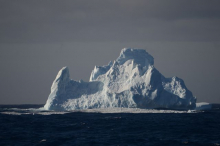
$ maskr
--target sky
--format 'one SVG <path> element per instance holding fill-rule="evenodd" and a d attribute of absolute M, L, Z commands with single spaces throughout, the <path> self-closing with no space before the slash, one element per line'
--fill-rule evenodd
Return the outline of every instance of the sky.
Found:
<path fill-rule="evenodd" d="M 44 104 L 48 97 L 52 83 L 60 69 L 65 66 L 69 66 L 71 78 L 75 80 L 83 79 L 85 81 L 89 80 L 90 74 L 95 65 L 105 65 L 114 60 L 119 56 L 121 49 L 127 47 L 144 49 L 154 57 L 155 63 L 155 67 L 166 77 L 178 76 L 183 79 L 188 89 L 192 91 L 193 95 L 197 97 L 198 102 L 220 103 L 220 97 L 219 93 L 220 85 L 220 15 L 220 0 L 91 0 L 40 0 L 36 1 L 32 0 L 0 0 L 0 104 Z"/>

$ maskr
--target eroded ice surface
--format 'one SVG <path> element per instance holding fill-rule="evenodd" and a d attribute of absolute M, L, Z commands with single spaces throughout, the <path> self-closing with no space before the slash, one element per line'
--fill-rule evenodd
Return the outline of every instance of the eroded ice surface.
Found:
<path fill-rule="evenodd" d="M 53 110 L 58 111 L 82 109 L 107 108 L 135 108 L 152 109 L 156 108 L 175 109 L 181 109 L 186 110 L 191 109 L 195 109 L 196 105 L 196 99 L 186 87 L 183 80 L 177 77 L 165 78 L 154 66 L 154 58 L 144 50 L 138 49 L 124 48 L 116 60 L 104 66 L 95 66 L 95 67 L 91 74 L 89 82 L 77 81 L 70 79 L 68 67 L 62 68 L 59 72 L 51 87 L 51 92 L 44 107 L 47 110 Z"/>

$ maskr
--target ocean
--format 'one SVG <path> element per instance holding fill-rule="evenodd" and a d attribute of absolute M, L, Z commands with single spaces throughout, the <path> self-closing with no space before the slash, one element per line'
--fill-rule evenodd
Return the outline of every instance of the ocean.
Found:
<path fill-rule="evenodd" d="M 207 111 L 192 113 L 99 113 L 77 112 L 62 112 L 52 113 L 45 111 L 38 112 L 41 114 L 39 114 L 32 111 L 36 110 L 44 105 L 0 105 L 0 146 L 15 145 L 29 145 L 27 146 L 43 145 L 108 145 L 156 145 L 220 145 L 220 112 L 219 108 Z"/>

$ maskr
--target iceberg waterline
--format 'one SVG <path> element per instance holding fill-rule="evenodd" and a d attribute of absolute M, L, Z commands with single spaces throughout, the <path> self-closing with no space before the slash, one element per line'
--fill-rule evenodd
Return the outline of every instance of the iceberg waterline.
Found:
<path fill-rule="evenodd" d="M 139 108 L 152 109 L 156 108 L 177 109 L 187 110 L 190 109 L 195 109 L 196 105 L 196 97 L 194 97 L 191 91 L 189 91 L 185 85 L 183 80 L 177 77 L 165 78 L 154 66 L 154 58 L 144 50 L 140 49 L 124 48 L 117 59 L 113 62 L 111 62 L 107 65 L 103 66 L 95 66 L 95 67 L 91 74 L 89 82 L 77 81 L 70 79 L 68 67 L 65 67 L 60 70 L 53 83 L 51 88 L 51 92 L 44 107 L 47 110 L 55 110 L 60 111 L 82 109 L 125 107 L 126 108 Z"/>

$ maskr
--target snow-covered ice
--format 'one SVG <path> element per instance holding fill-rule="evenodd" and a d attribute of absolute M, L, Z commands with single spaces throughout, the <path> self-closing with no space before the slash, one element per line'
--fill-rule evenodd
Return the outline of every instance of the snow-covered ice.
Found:
<path fill-rule="evenodd" d="M 60 70 L 53 83 L 51 88 L 51 92 L 44 107 L 47 110 L 64 111 L 68 111 L 81 109 L 86 110 L 84 109 L 111 108 L 133 108 L 152 109 L 156 108 L 173 109 L 183 109 L 181 110 L 195 109 L 196 105 L 196 98 L 186 87 L 183 80 L 177 77 L 165 78 L 154 66 L 154 58 L 144 50 L 140 49 L 124 48 L 117 59 L 112 62 L 110 61 L 108 65 L 102 66 L 95 66 L 95 67 L 91 74 L 89 82 L 77 81 L 70 79 L 68 67 L 65 67 Z"/>

